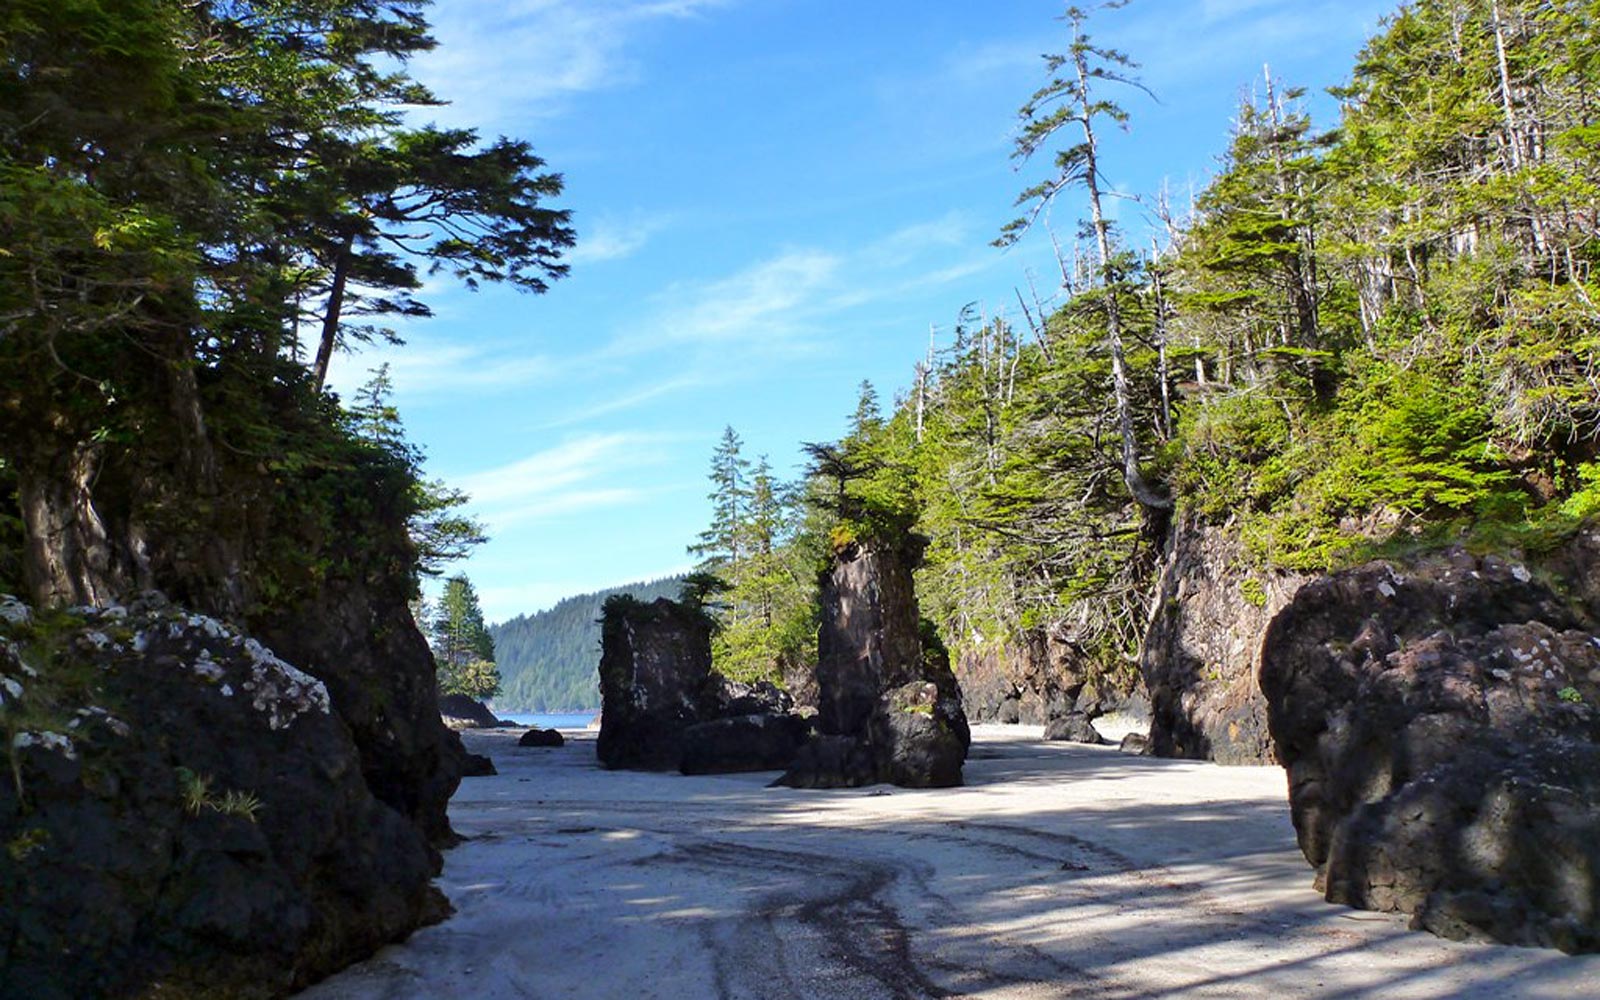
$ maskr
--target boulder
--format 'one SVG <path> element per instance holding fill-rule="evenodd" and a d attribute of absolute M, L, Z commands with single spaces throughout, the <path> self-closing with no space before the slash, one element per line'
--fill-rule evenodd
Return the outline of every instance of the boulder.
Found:
<path fill-rule="evenodd" d="M 1125 734 L 1119 745 L 1119 751 L 1126 754 L 1140 756 L 1152 756 L 1153 752 L 1147 735 L 1135 732 Z"/>
<path fill-rule="evenodd" d="M 886 692 L 869 724 L 867 744 L 875 753 L 878 761 L 879 779 L 902 787 L 929 788 L 959 786 L 962 782 L 962 769 L 970 742 L 970 735 L 958 700 L 942 697 L 937 685 L 927 681 L 915 681 Z"/>
<path fill-rule="evenodd" d="M 439 710 L 444 723 L 453 730 L 481 728 L 496 728 L 506 725 L 483 703 L 462 694 L 447 694 L 439 696 Z"/>
<path fill-rule="evenodd" d="M 685 775 L 781 770 L 790 766 L 809 732 L 809 724 L 804 718 L 791 714 L 749 714 L 699 723 L 684 729 L 679 768 Z"/>
<path fill-rule="evenodd" d="M 1413 925 L 1444 934 L 1575 951 L 1600 951 L 1600 608 L 1582 603 L 1594 562 L 1570 558 L 1580 577 L 1546 576 L 1519 561 L 1455 551 L 1398 564 L 1374 563 L 1305 585 L 1266 631 L 1261 679 L 1277 754 L 1288 773 L 1291 810 L 1301 850 L 1317 871 L 1317 884 L 1329 900 L 1362 908 L 1413 913 Z"/>
<path fill-rule="evenodd" d="M 38 999 L 156 995 L 264 997 L 289 993 L 449 912 L 447 902 L 429 883 L 433 862 L 422 830 L 368 790 L 360 753 L 323 683 L 286 662 L 255 640 L 218 621 L 150 599 L 131 606 L 0 620 L 0 730 L 13 750 L 15 773 L 0 783 L 0 839 L 8 853 L 0 869 L 0 994 Z"/>
<path fill-rule="evenodd" d="M 462 777 L 480 777 L 497 775 L 497 770 L 494 765 L 491 758 L 485 755 L 467 752 L 462 755 Z"/>
<path fill-rule="evenodd" d="M 959 686 L 937 635 L 920 619 L 911 576 L 921 550 L 915 545 L 850 544 L 836 553 L 832 568 L 821 580 L 817 680 L 818 728 L 825 739 L 811 752 L 803 753 L 781 782 L 799 787 L 836 787 L 888 781 L 913 787 L 941 787 L 958 784 L 970 739 Z M 834 737 L 851 739 L 860 746 L 847 751 Z"/>
<path fill-rule="evenodd" d="M 862 740 L 844 735 L 817 734 L 801 746 L 787 772 L 773 784 L 804 789 L 825 789 L 859 787 L 881 781 L 879 760 L 871 747 Z"/>
<path fill-rule="evenodd" d="M 1052 720 L 1045 725 L 1044 738 L 1050 741 L 1063 741 L 1099 745 L 1107 742 L 1096 729 L 1087 715 L 1075 712 Z"/>
<path fill-rule="evenodd" d="M 556 748 L 564 746 L 565 740 L 562 734 L 554 729 L 547 729 L 533 728 L 523 733 L 518 742 L 519 747 L 535 747 Z"/>
<path fill-rule="evenodd" d="M 645 604 L 624 595 L 607 599 L 602 614 L 602 653 L 599 667 L 602 707 L 597 753 L 602 764 L 608 768 L 671 769 L 680 765 L 683 730 L 718 714 L 719 679 L 711 672 L 711 620 L 698 609 L 664 598 Z"/>
<path fill-rule="evenodd" d="M 1150 738 L 1156 755 L 1246 765 L 1274 762 L 1265 701 L 1258 682 L 1264 633 L 1273 618 L 1311 577 L 1254 568 L 1231 527 L 1207 525 L 1190 516 L 1178 523 L 1158 581 L 1155 606 L 1141 651 L 1140 669 L 1151 704 Z"/>

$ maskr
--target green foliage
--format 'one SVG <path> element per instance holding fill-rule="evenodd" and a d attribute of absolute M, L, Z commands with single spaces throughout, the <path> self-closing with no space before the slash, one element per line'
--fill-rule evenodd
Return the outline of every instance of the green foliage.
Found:
<path fill-rule="evenodd" d="M 52 840 L 48 830 L 36 826 L 20 832 L 6 844 L 6 853 L 13 863 L 21 863 L 33 854 L 46 848 Z"/>
<path fill-rule="evenodd" d="M 485 623 L 479 601 L 470 581 L 464 574 L 449 579 L 437 604 L 434 617 L 429 624 L 429 633 L 438 673 L 439 691 L 444 694 L 459 694 L 481 701 L 493 698 L 500 688 L 501 678 L 496 666 L 494 641 Z"/>
<path fill-rule="evenodd" d="M 712 458 L 712 524 L 689 551 L 705 557 L 698 570 L 685 580 L 684 600 L 709 612 L 716 627 L 712 651 L 714 668 L 725 676 L 741 681 L 778 680 L 787 666 L 813 661 L 816 637 L 815 577 L 818 559 L 815 525 L 808 525 L 803 489 L 776 481 L 765 455 L 753 465 L 742 456 L 739 435 L 729 426 Z M 871 386 L 865 382 L 854 419 L 859 426 L 872 429 L 880 423 Z"/>
<path fill-rule="evenodd" d="M 1241 581 L 1239 587 L 1242 595 L 1246 602 L 1257 608 L 1263 608 L 1267 602 L 1267 595 L 1263 586 L 1259 580 L 1253 577 L 1248 577 Z"/>
<path fill-rule="evenodd" d="M 237 790 L 229 790 L 219 795 L 212 792 L 213 779 L 209 776 L 199 774 L 188 768 L 180 766 L 175 769 L 180 795 L 186 812 L 192 816 L 198 816 L 205 810 L 209 809 L 222 815 L 236 817 L 255 823 L 262 804 L 255 794 Z"/>
<path fill-rule="evenodd" d="M 1582 703 L 1583 699 L 1582 694 L 1574 687 L 1568 686 L 1558 691 L 1557 695 L 1560 700 L 1564 702 L 1576 704 Z"/>
<path fill-rule="evenodd" d="M 17 0 L 0 15 L 0 400 L 0 581 L 30 581 L 40 602 L 76 603 L 152 582 L 177 599 L 240 619 L 270 619 L 317 599 L 336 581 L 408 589 L 483 538 L 480 526 L 456 513 L 464 497 L 420 476 L 420 457 L 406 445 L 380 383 L 347 414 L 321 389 L 332 350 L 343 343 L 382 335 L 385 316 L 427 314 L 416 294 L 423 268 L 466 282 L 500 281 L 535 292 L 565 271 L 560 254 L 573 242 L 565 213 L 547 206 L 562 184 L 520 140 L 407 124 L 405 108 L 438 102 L 405 73 L 405 59 L 432 47 L 420 0 L 262 0 L 186 3 Z M 30 556 L 18 537 L 88 508 L 96 515 L 76 522 L 98 536 L 53 560 Z M 42 498 L 23 523 L 19 494 Z M 411 545 L 392 530 L 410 522 Z"/>

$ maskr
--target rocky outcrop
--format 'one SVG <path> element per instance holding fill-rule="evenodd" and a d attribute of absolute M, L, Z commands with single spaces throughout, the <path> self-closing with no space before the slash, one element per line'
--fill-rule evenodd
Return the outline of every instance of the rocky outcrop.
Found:
<path fill-rule="evenodd" d="M 976 721 L 1048 725 L 1054 720 L 1083 716 L 1091 721 L 1107 714 L 1127 715 L 1132 723 L 1147 725 L 1148 709 L 1138 675 L 1115 678 L 1101 675 L 1059 624 L 1031 629 L 1011 643 L 997 643 L 963 651 L 955 668 L 968 717 Z"/>
<path fill-rule="evenodd" d="M 1274 762 L 1265 703 L 1258 681 L 1264 633 L 1276 614 L 1290 601 L 1310 577 L 1254 568 L 1230 528 L 1206 525 L 1188 517 L 1178 524 L 1158 584 L 1152 618 L 1141 652 L 1140 668 L 1151 705 L 1150 739 L 1156 755 L 1216 761 L 1225 764 L 1266 764 Z"/>
<path fill-rule="evenodd" d="M 439 710 L 434 658 L 408 607 L 411 582 L 406 574 L 393 571 L 394 552 L 410 553 L 403 515 L 372 522 L 371 530 L 388 532 L 366 539 L 370 549 L 342 554 L 350 572 L 329 578 L 311 600 L 248 620 L 249 631 L 327 686 L 334 709 L 348 726 L 361 754 L 362 771 L 373 794 L 419 825 L 433 844 L 443 846 L 453 842 L 446 807 L 459 782 L 465 752 L 458 736 L 445 727 Z"/>
<path fill-rule="evenodd" d="M 456 694 L 447 694 L 439 697 L 439 711 L 446 726 L 453 730 L 505 727 L 511 725 L 497 718 L 490 709 L 483 703 L 464 695 Z"/>
<path fill-rule="evenodd" d="M 1318 580 L 1302 588 L 1266 632 L 1261 679 L 1278 756 L 1288 772 L 1291 808 L 1299 842 L 1328 900 L 1364 908 L 1412 913 L 1414 924 L 1442 934 L 1577 951 L 1600 951 L 1600 621 L 1592 580 L 1600 553 L 1600 531 L 1590 530 L 1548 562 L 1555 576 L 1515 561 L 1457 551 L 1400 564 L 1376 563 Z"/>
<path fill-rule="evenodd" d="M 822 623 L 819 630 L 817 678 L 818 728 L 824 740 L 805 753 L 781 782 L 799 787 L 837 787 L 884 781 L 916 787 L 939 787 L 958 784 L 970 737 L 961 702 L 961 692 L 944 649 L 920 620 L 911 577 L 918 553 L 902 546 L 852 544 L 838 553 L 821 586 Z M 848 738 L 860 745 L 854 750 L 846 749 L 836 738 Z"/>
<path fill-rule="evenodd" d="M 566 740 L 559 731 L 552 729 L 545 729 L 533 728 L 523 733 L 518 742 L 519 747 L 534 747 L 557 748 L 564 746 Z"/>
<path fill-rule="evenodd" d="M 811 729 L 808 722 L 795 714 L 741 714 L 696 724 L 684 730 L 679 768 L 685 775 L 777 770 L 788 768 Z"/>
<path fill-rule="evenodd" d="M 261 997 L 286 994 L 446 913 L 448 904 L 429 884 L 433 860 L 419 828 L 368 791 L 361 756 L 323 683 L 290 665 L 264 646 L 214 619 L 186 613 L 153 599 L 130 606 L 32 617 L 15 602 L 0 602 L 0 723 L 12 765 L 0 788 L 0 841 L 7 853 L 0 870 L 0 995 L 42 999 L 142 995 L 159 980 L 162 994 Z"/>
<path fill-rule="evenodd" d="M 673 769 L 680 764 L 684 729 L 716 716 L 721 685 L 711 670 L 711 622 L 701 611 L 663 597 L 647 605 L 623 595 L 606 600 L 602 618 L 602 653 L 599 667 L 602 701 L 601 726 L 597 744 L 598 759 L 608 768 Z"/>

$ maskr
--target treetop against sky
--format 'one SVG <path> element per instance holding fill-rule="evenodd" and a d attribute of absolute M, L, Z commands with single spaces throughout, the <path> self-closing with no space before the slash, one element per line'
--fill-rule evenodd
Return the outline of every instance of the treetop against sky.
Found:
<path fill-rule="evenodd" d="M 491 621 L 547 606 L 564 595 L 679 571 L 694 562 L 684 549 L 708 523 L 706 464 L 726 424 L 739 429 L 748 456 L 767 454 L 780 477 L 798 473 L 801 443 L 842 433 L 863 377 L 877 383 L 888 405 L 933 337 L 945 339 L 966 303 L 989 315 L 1017 311 L 1016 291 L 1050 300 L 1061 283 L 1047 234 L 1039 230 L 1007 252 L 991 247 L 1018 191 L 1039 179 L 1047 165 L 1011 169 L 1017 107 L 1046 80 L 1042 53 L 1064 51 L 1071 39 L 1057 0 L 920 0 L 522 0 L 508 4 L 441 2 L 430 11 L 439 47 L 415 61 L 412 72 L 451 104 L 420 117 L 524 139 L 567 183 L 557 207 L 571 208 L 578 239 L 570 275 L 536 298 L 502 287 L 471 294 L 442 279 L 426 291 L 436 317 L 400 327 L 407 345 L 335 357 L 330 382 L 349 398 L 375 365 L 388 361 L 409 433 L 427 450 L 429 472 L 469 491 L 493 539 L 460 568 L 472 578 Z M 1319 125 L 1334 120 L 1324 88 L 1342 82 L 1355 51 L 1394 4 L 1377 0 L 1139 0 L 1089 22 L 1095 43 L 1126 51 L 1158 101 L 1132 90 L 1115 97 L 1131 113 L 1130 131 L 1104 137 L 1103 171 L 1117 194 L 1107 204 L 1129 232 L 1144 232 L 1163 187 L 1180 212 L 1214 169 L 1242 95 L 1261 89 L 1263 64 L 1287 84 L 1307 86 Z M 1069 245 L 1088 209 L 1065 194 L 1049 225 Z"/>

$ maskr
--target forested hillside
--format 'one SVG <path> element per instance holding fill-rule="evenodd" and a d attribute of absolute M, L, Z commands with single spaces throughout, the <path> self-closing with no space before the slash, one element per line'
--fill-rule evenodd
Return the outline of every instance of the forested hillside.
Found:
<path fill-rule="evenodd" d="M 1600 184 L 1600 15 L 1592 4 L 1425 0 L 1398 11 L 1366 46 L 1338 96 L 1339 120 L 1313 123 L 1295 86 L 1265 78 L 1239 110 L 1221 170 L 1184 215 L 1152 196 L 1142 206 L 1154 240 L 1120 231 L 1102 204 L 1119 179 L 1098 143 L 1145 101 L 1129 58 L 1095 46 L 1083 21 L 1070 18 L 1043 87 L 1021 109 L 1016 158 L 1043 179 L 1018 199 L 1025 216 L 1004 230 L 1001 245 L 1042 227 L 1045 208 L 1057 218 L 1063 284 L 1054 303 L 1023 293 L 1011 318 L 965 313 L 953 336 L 916 367 L 912 386 L 881 419 L 869 386 L 848 438 L 816 447 L 811 482 L 767 493 L 792 500 L 763 526 L 755 477 L 730 478 L 721 452 L 713 477 L 722 545 L 708 565 L 734 585 L 724 614 L 734 635 L 771 605 L 764 543 L 803 553 L 841 540 L 825 511 L 845 497 L 881 518 L 906 520 L 930 541 L 918 592 L 952 649 L 970 656 L 1017 643 L 1031 630 L 1048 629 L 1095 672 L 1132 681 L 1163 551 L 1180 523 L 1226 525 L 1255 567 L 1326 570 L 1387 550 L 1447 544 L 1532 549 L 1553 545 L 1600 508 L 1600 286 L 1594 279 Z M 797 573 L 784 607 L 810 594 L 810 580 Z M 1074 213 L 1085 220 L 1075 245 L 1059 229 Z"/>
<path fill-rule="evenodd" d="M 494 700 L 495 709 L 504 712 L 546 712 L 598 710 L 597 666 L 599 658 L 599 621 L 602 604 L 610 596 L 624 593 L 647 602 L 660 597 L 678 598 L 683 582 L 682 577 L 670 577 L 566 598 L 548 609 L 491 626 L 496 661 L 502 678 L 500 693 Z"/>

